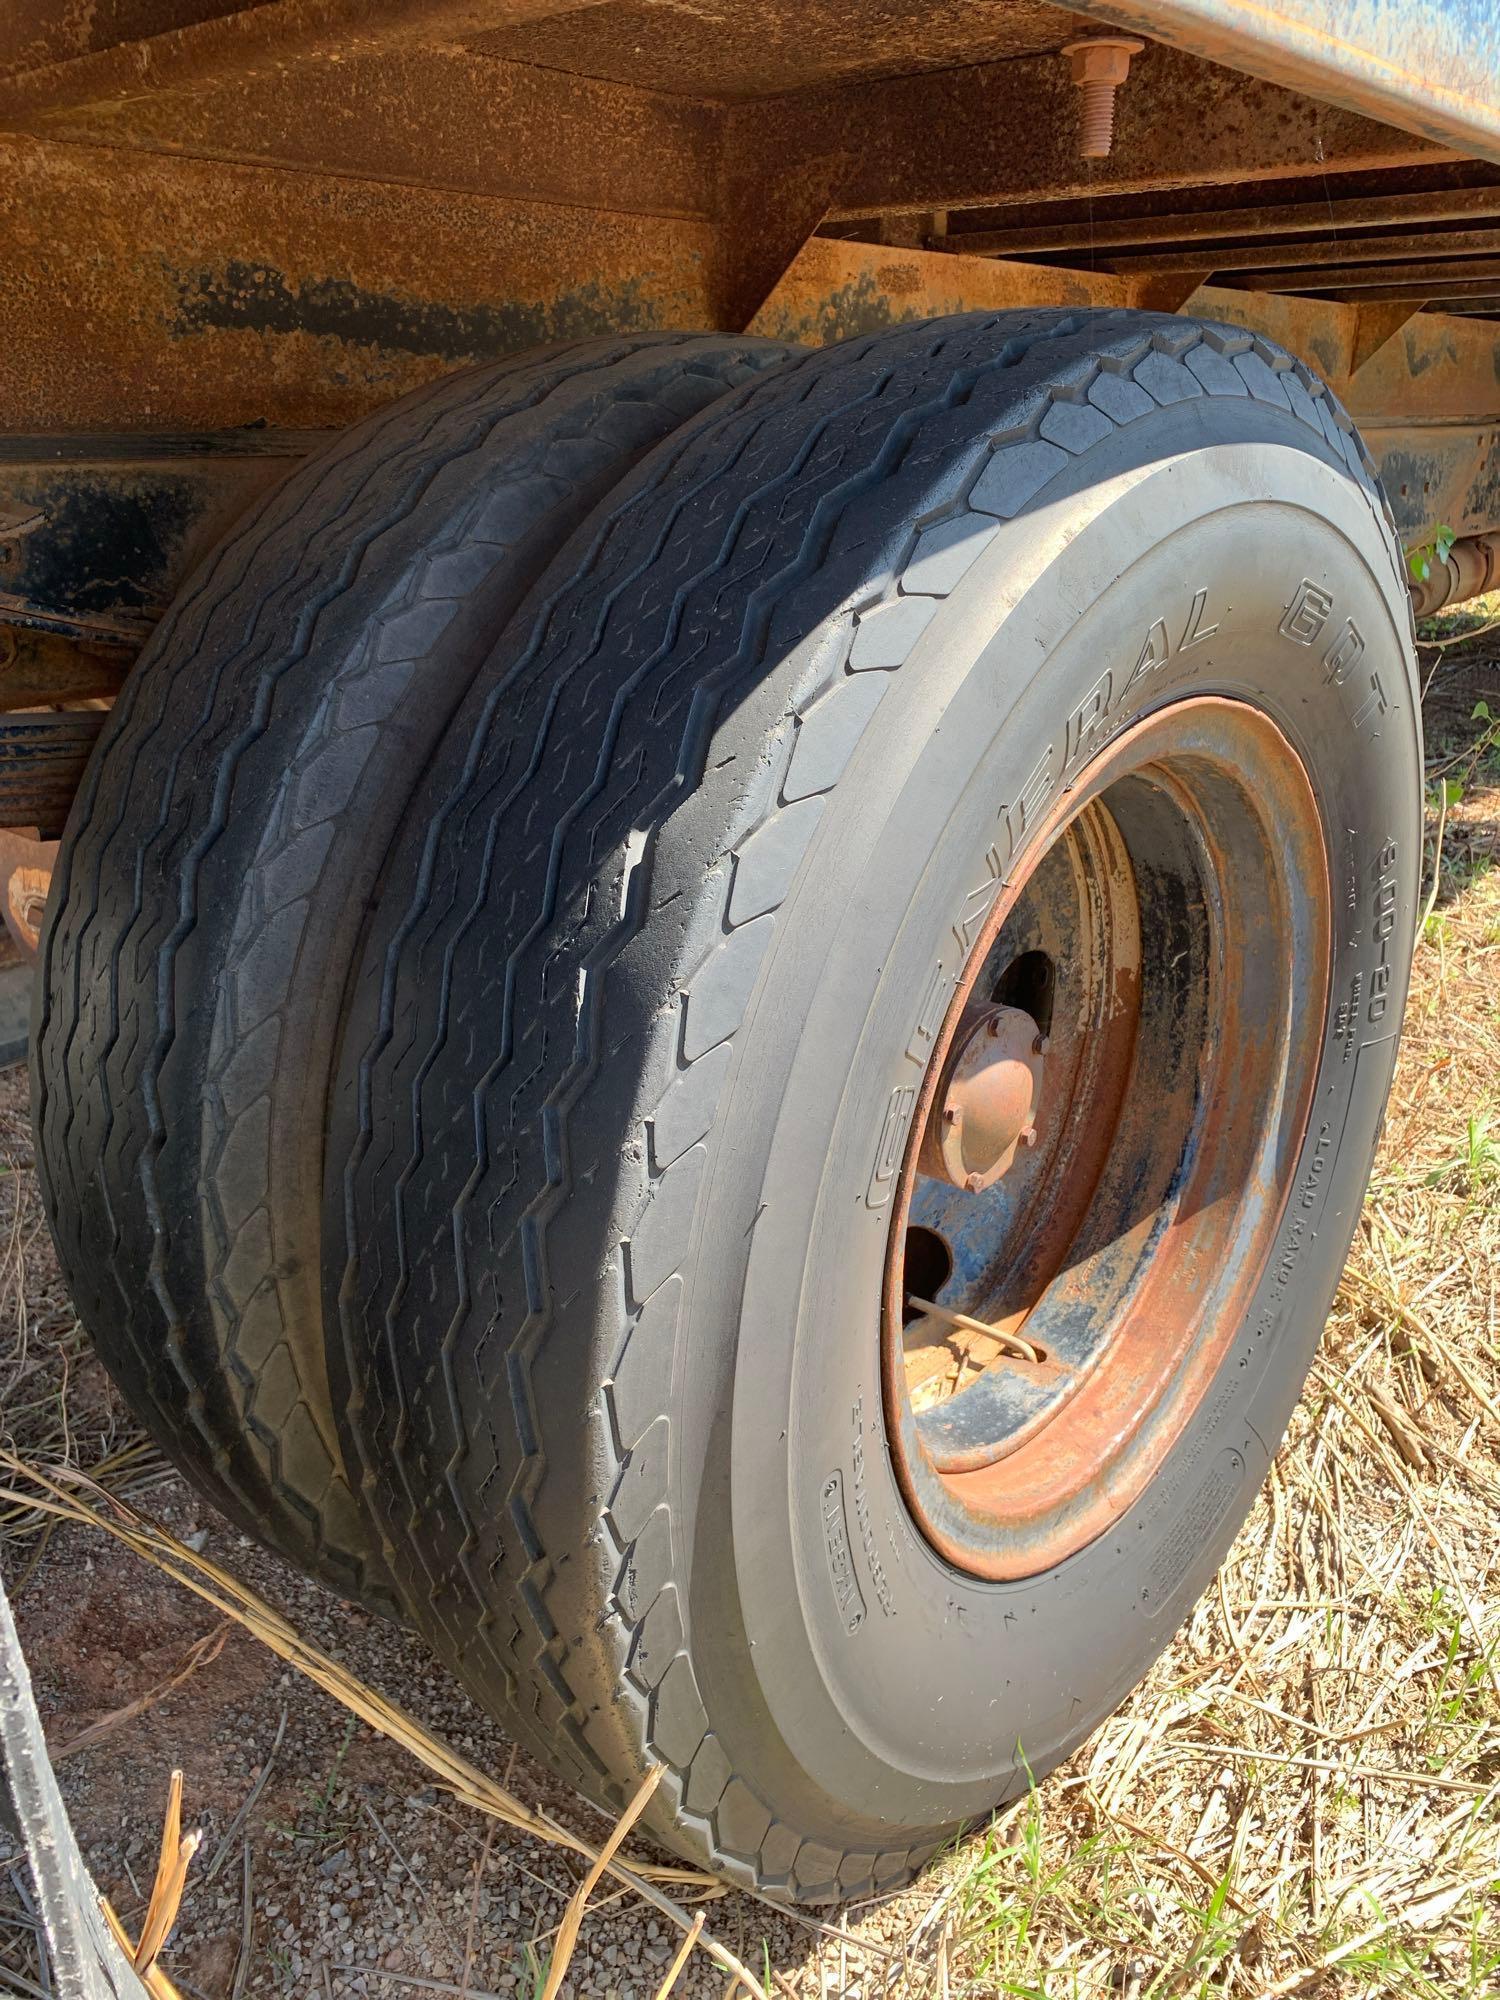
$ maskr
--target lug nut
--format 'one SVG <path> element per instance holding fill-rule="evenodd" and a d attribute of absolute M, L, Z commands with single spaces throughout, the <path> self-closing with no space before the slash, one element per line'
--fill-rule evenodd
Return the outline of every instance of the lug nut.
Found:
<path fill-rule="evenodd" d="M 959 1109 L 953 1106 L 948 1106 L 943 1109 L 942 1117 L 944 1123 L 950 1126 L 957 1124 L 961 1115 Z"/>
<path fill-rule="evenodd" d="M 1040 1056 L 1045 1056 L 1050 1050 L 1050 1039 L 1044 1034 L 1038 1034 L 1033 1043 L 1033 1052 Z"/>
<path fill-rule="evenodd" d="M 1029 1148 L 1034 1147 L 1038 1141 L 1038 1135 L 1034 1126 L 1029 1126 L 1020 1135 L 1022 1144 Z"/>
<path fill-rule="evenodd" d="M 965 1191 L 974 1192 L 981 1190 L 984 1184 L 983 1177 L 980 1173 L 974 1172 L 967 1175 L 965 1182 Z"/>
<path fill-rule="evenodd" d="M 1144 43 L 1131 37 L 1095 37 L 1064 46 L 1063 53 L 1069 57 L 1073 82 L 1082 90 L 1080 158 L 1106 158 L 1112 150 L 1115 94 L 1118 86 L 1126 80 L 1132 56 L 1143 49 Z"/>

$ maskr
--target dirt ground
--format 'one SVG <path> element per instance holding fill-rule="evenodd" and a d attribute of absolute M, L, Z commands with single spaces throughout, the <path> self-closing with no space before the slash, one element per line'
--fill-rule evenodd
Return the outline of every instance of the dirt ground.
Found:
<path fill-rule="evenodd" d="M 1428 655 L 1429 876 L 1442 812 L 1442 862 L 1423 933 L 1398 1082 L 1367 1206 L 1321 1359 L 1266 1490 L 1219 1577 L 1144 1685 L 1062 1771 L 942 1857 L 905 1893 L 826 1917 L 783 1913 L 740 1893 L 712 1892 L 706 1925 L 772 1986 L 799 1996 L 1118 1995 L 1494 1995 L 1500 1992 L 1500 786 L 1500 738 L 1475 705 L 1500 718 L 1500 670 L 1484 636 Z M 14 1504 L 0 1508 L 0 1556 L 77 1833 L 94 1873 L 133 1935 L 150 1888 L 170 1770 L 185 1772 L 185 1823 L 205 1830 L 164 1967 L 189 2000 L 282 1996 L 538 1995 L 579 1861 L 457 1804 L 425 1770 L 235 1626 L 95 1529 L 45 1525 Z M 337 1601 L 227 1528 L 145 1445 L 75 1324 L 50 1253 L 32 1175 L 24 1072 L 0 1077 L 0 1439 L 29 1463 L 78 1465 L 256 1588 L 300 1630 L 518 1795 L 597 1842 L 608 1830 L 480 1715 L 413 1638 Z M 595 1893 L 563 1992 L 637 2000 L 656 1995 L 679 1939 L 671 1924 L 607 1883 Z M 0 1988 L 48 1993 L 25 1866 L 0 1833 Z M 726 1976 L 698 1951 L 672 1991 L 720 1996 Z"/>

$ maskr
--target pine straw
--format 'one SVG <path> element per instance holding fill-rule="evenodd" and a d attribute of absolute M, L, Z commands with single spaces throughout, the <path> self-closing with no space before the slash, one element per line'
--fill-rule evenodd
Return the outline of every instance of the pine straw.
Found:
<path fill-rule="evenodd" d="M 240 1625 L 370 1728 L 408 1752 L 437 1778 L 454 1800 L 517 1831 L 580 1855 L 593 1865 L 563 1923 L 552 1959 L 559 1984 L 575 1942 L 586 1896 L 606 1870 L 695 1941 L 731 1977 L 730 1994 L 741 1986 L 750 1995 L 764 1991 L 762 1984 L 730 1949 L 700 1926 L 659 1886 L 664 1883 L 717 1896 L 718 1882 L 696 1869 L 619 1861 L 614 1851 L 653 1791 L 661 1770 L 650 1772 L 610 1837 L 600 1849 L 546 1814 L 533 1809 L 299 1633 L 260 1596 L 226 1570 L 72 1468 L 47 1472 L 0 1448 L 0 1468 L 13 1483 L 0 1487 L 0 1502 L 108 1533 L 153 1567 Z M 160 1941 L 146 1937 L 140 1949 L 154 1959 Z"/>
<path fill-rule="evenodd" d="M 1429 711 L 1430 770 L 1462 777 L 1463 796 L 1441 803 L 1443 863 L 1418 956 L 1397 1083 L 1368 1199 L 1316 1369 L 1265 1490 L 1218 1578 L 1145 1683 L 1065 1768 L 950 1850 L 906 1892 L 823 1919 L 776 1915 L 737 1897 L 717 1906 L 771 1941 L 768 1977 L 781 1992 L 865 2000 L 989 2000 L 989 1996 L 1233 1996 L 1233 2000 L 1389 1994 L 1458 2000 L 1500 1994 L 1500 1076 L 1500 758 L 1471 759 L 1475 697 L 1500 714 L 1500 672 L 1458 649 L 1436 661 Z M 251 1629 L 352 1709 L 421 1759 L 463 1804 L 600 1863 L 595 1849 L 513 1798 L 258 1607 Z M 123 1539 L 241 1622 L 250 1622 L 243 1588 L 139 1519 Z M 709 1949 L 736 1988 L 766 1989 L 651 1879 L 609 1855 L 606 1869 L 688 1933 L 660 1991 L 672 1989 L 693 1949 Z M 10 1529 L 81 1506 L 76 1475 L 41 1488 L 15 1468 Z M 554 1952 L 549 1987 L 590 1912 L 576 1894 Z M 129 1511 L 91 1491 L 84 1509 L 119 1533 Z M 108 1469 L 130 1439 L 99 1437 L 91 1461 Z M 1428 870 L 1441 812 L 1437 793 L 1429 819 Z M 71 1455 L 29 1448 L 31 1465 Z M 692 1871 L 668 1871 L 681 1894 Z"/>

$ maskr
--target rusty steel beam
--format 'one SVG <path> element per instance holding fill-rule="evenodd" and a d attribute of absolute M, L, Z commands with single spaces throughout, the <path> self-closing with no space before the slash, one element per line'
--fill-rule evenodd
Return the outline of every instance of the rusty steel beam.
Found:
<path fill-rule="evenodd" d="M 1486 295 L 1482 286 L 1476 286 L 1470 294 L 1460 290 L 1450 294 L 1430 286 L 1416 288 L 1397 288 L 1362 291 L 1345 295 L 1345 303 L 1351 303 L 1356 299 L 1362 304 L 1404 304 L 1415 312 L 1429 306 L 1444 312 L 1489 312 L 1493 310 L 1492 300 Z"/>
<path fill-rule="evenodd" d="M 747 325 L 825 215 L 865 207 L 882 180 L 919 196 L 921 175 L 967 199 L 1073 192 L 1106 169 L 1077 162 L 1072 124 L 1025 117 L 1027 91 L 1074 93 L 1063 63 L 1031 59 L 720 110 L 458 53 L 417 50 L 375 62 L 353 58 L 332 83 L 321 70 L 289 71 L 274 90 L 235 81 L 202 95 L 67 115 L 77 199 L 51 202 L 6 187 L 30 247 L 10 265 L 22 286 L 86 289 L 102 261 L 87 238 L 112 229 L 160 255 L 130 282 L 157 288 L 162 277 L 191 294 L 176 317 L 200 332 L 323 333 L 361 346 L 465 358 L 610 324 Z M 1298 171 L 1319 133 L 1329 170 L 1391 162 L 1391 134 L 1226 76 L 1159 50 L 1143 61 L 1145 87 L 1197 94 L 1199 122 L 1216 136 L 1184 169 L 1182 148 L 1145 115 L 1122 118 L 1113 169 L 1131 186 L 1246 172 Z M 364 369 L 407 384 L 421 373 L 362 356 L 340 376 L 352 402 Z M 206 155 L 243 150 L 234 173 L 189 169 Z M 455 229 L 479 238 L 472 258 L 447 257 Z M 160 189 L 132 214 L 120 192 L 132 185 Z M 322 406 L 277 421 L 319 424 L 342 416 Z M 253 361 L 241 343 L 228 374 L 249 384 Z M 502 201 L 486 227 L 465 194 Z M 711 204 L 714 224 L 706 235 L 665 225 L 700 221 Z M 39 350 L 43 380 L 61 350 L 50 338 Z M 264 208 L 245 169 L 268 172 Z M 216 246 L 186 269 L 185 245 Z M 67 422 L 61 401 L 33 423 Z M 173 152 L 178 178 L 162 158 L 131 141 Z M 69 241 L 83 253 L 78 269 L 63 267 Z M 567 214 L 544 214 L 542 202 L 568 203 Z M 305 209 L 308 230 L 297 236 L 291 218 Z M 399 204 L 380 186 L 415 190 Z M 215 424 L 199 407 L 182 422 Z"/>
<path fill-rule="evenodd" d="M 116 3 L 80 8 L 74 0 L 11 0 L 0 12 L 0 77 L 40 68 L 96 52 L 126 35 L 161 34 L 219 14 L 231 13 L 242 0 L 149 0 L 149 15 L 137 5 L 127 14 L 127 28 Z"/>
<path fill-rule="evenodd" d="M 614 212 L 701 217 L 711 212 L 717 163 L 717 125 L 714 110 L 687 99 L 449 49 L 408 47 L 327 64 L 295 64 L 271 81 L 258 74 L 215 79 L 195 93 L 165 93 L 131 101 L 56 110 L 28 121 L 39 136 L 67 142 L 134 149 L 454 192 L 556 202 Z"/>
<path fill-rule="evenodd" d="M 1231 272 L 1310 266 L 1336 266 L 1405 260 L 1458 258 L 1500 250 L 1500 226 L 1449 232 L 1439 230 L 1407 235 L 1322 237 L 1291 243 L 1262 241 L 1256 244 L 1232 244 L 1180 250 L 1109 256 L 1110 267 L 1122 275 Z"/>
<path fill-rule="evenodd" d="M 1424 290 L 1433 293 L 1467 285 L 1472 291 L 1478 282 L 1500 278 L 1500 256 L 1430 262 L 1264 269 L 1246 273 L 1237 280 L 1247 289 L 1277 291 L 1298 290 L 1375 296 L 1379 293 L 1411 295 Z"/>
<path fill-rule="evenodd" d="M 725 241 L 721 291 L 726 324 L 754 309 L 822 216 L 903 215 L 1043 197 L 1060 199 L 1300 174 L 1320 152 L 1327 173 L 1443 160 L 1429 146 L 1159 48 L 1144 53 L 1120 102 L 1116 144 L 1108 161 L 1079 162 L 1076 93 L 1061 58 L 1026 58 L 853 86 L 826 88 L 724 107 L 450 49 L 398 46 L 370 56 L 359 43 L 336 65 L 311 62 L 201 79 L 196 89 L 47 107 L 26 114 L 27 128 L 50 137 L 518 198 L 555 200 L 629 213 L 720 217 Z M 1195 127 L 1194 147 L 1179 143 L 1184 118 Z"/>
<path fill-rule="evenodd" d="M 718 186 L 709 311 L 714 325 L 736 330 L 749 329 L 761 307 L 782 281 L 829 211 L 839 170 L 836 161 L 814 160 L 784 168 L 773 162 L 750 161 L 736 149 L 726 151 Z"/>
<path fill-rule="evenodd" d="M 1086 221 L 1042 222 L 1017 229 L 952 230 L 941 242 L 928 245 L 962 254 L 1014 257 L 1055 252 L 1109 253 L 1118 248 L 1362 229 L 1403 223 L 1416 224 L 1500 218 L 1500 184 L 1492 187 L 1451 189 L 1419 194 L 1322 199 L 1316 201 L 1174 214 L 1130 216 L 1105 215 Z"/>
<path fill-rule="evenodd" d="M 591 0 L 262 0 L 256 4 L 13 74 L 0 83 L 0 124 L 12 130 L 54 111 L 137 101 L 156 91 L 199 91 L 230 75 L 283 81 L 289 68 L 302 62 L 341 63 L 354 57 L 414 43 L 449 43 L 573 10 Z"/>
<path fill-rule="evenodd" d="M 1419 7 L 1380 0 L 1155 0 L 1070 0 L 1077 10 L 1259 79 L 1310 92 L 1344 109 L 1389 123 L 1470 156 L 1500 160 L 1500 13 L 1476 0 L 1429 0 Z"/>
<path fill-rule="evenodd" d="M 0 607 L 0 712 L 117 696 L 138 648 L 133 646 L 107 647 L 76 642 L 55 632 L 7 624 Z"/>
<path fill-rule="evenodd" d="M 1009 204 L 1038 199 L 1076 199 L 1303 175 L 1316 159 L 1327 174 L 1440 163 L 1447 157 L 1429 143 L 1159 46 L 1138 56 L 1117 105 L 1114 149 L 1107 159 L 1083 162 L 1078 156 L 1077 95 L 1066 64 L 1054 57 L 1021 59 L 840 88 L 810 90 L 726 108 L 723 141 L 726 171 L 740 182 L 802 172 L 819 175 L 833 188 L 830 216 L 857 219 L 877 214 Z"/>

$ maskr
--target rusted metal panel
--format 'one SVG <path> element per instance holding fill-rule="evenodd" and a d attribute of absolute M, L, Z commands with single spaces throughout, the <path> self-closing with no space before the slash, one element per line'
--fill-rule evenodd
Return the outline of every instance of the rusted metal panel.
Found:
<path fill-rule="evenodd" d="M 106 47 L 103 33 L 91 35 L 89 51 L 16 73 L 0 85 L 0 119 L 63 106 L 130 101 L 154 91 L 191 91 L 231 74 L 283 81 L 290 66 L 305 62 L 331 64 L 404 43 L 461 41 L 518 21 L 590 4 L 592 0 L 268 0 L 233 8 L 181 4 L 181 0 L 149 0 L 127 25 L 127 38 Z M 36 0 L 21 0 L 28 15 L 37 13 Z"/>
<path fill-rule="evenodd" d="M 839 89 L 805 91 L 729 110 L 724 128 L 726 153 L 780 164 L 833 160 L 839 165 L 833 215 L 857 218 L 885 211 L 1008 204 L 1038 198 L 1087 200 L 1113 194 L 1304 175 L 1314 161 L 1325 174 L 1420 164 L 1443 158 L 1430 143 L 1271 85 L 1250 81 L 1165 47 L 1150 47 L 1137 60 L 1117 106 L 1116 141 L 1109 159 L 1084 162 L 1078 156 L 1078 98 L 1065 61 L 1049 58 L 972 67 Z"/>
<path fill-rule="evenodd" d="M 8 271 L 6 337 L 0 344 L 0 430 L 225 429 L 246 424 L 318 429 L 339 427 L 456 364 L 592 333 L 712 325 L 709 280 L 715 237 L 706 224 L 313 176 L 12 138 L 0 142 L 0 239 Z"/>
<path fill-rule="evenodd" d="M 732 230 L 700 219 L 637 215 L 82 146 L 15 139 L 0 142 L 0 234 L 10 278 L 7 339 L 0 343 L 0 428 L 11 431 L 159 431 L 163 425 L 220 432 L 247 425 L 335 429 L 452 366 L 564 336 L 723 323 Z M 754 301 L 756 330 L 816 342 L 900 320 L 971 308 L 1037 303 L 1127 305 L 1147 301 L 1146 279 L 815 237 L 798 252 L 795 239 L 816 217 L 787 209 L 788 228 Z M 1481 325 L 1426 313 L 1372 349 L 1355 307 L 1218 286 L 1195 291 L 1194 308 L 1272 335 L 1308 360 L 1347 398 L 1361 424 L 1408 430 L 1455 422 L 1474 428 L 1500 409 L 1493 334 Z M 157 609 L 186 558 L 188 529 L 227 512 L 247 502 L 273 469 L 247 456 L 229 469 L 160 465 L 151 478 L 179 482 L 181 525 L 164 554 L 107 568 L 140 581 Z M 1488 482 L 1477 464 L 1452 521 L 1478 532 L 1492 525 Z M 94 504 L 128 508 L 124 464 L 98 476 Z M 41 466 L 11 477 L 13 500 L 43 502 Z M 743 215 L 753 222 L 753 178 L 745 179 Z M 1445 462 L 1462 459 L 1450 437 Z"/>
<path fill-rule="evenodd" d="M 1322 175 L 1443 159 L 1429 145 L 1159 47 L 1142 55 L 1120 100 L 1117 142 L 1108 160 L 1079 162 L 1076 94 L 1061 57 L 1047 56 L 788 94 L 730 108 L 663 93 L 643 55 L 634 86 L 421 46 L 346 57 L 339 64 L 293 63 L 269 77 L 256 67 L 183 91 L 150 92 L 97 103 L 12 108 L 8 120 L 44 136 L 260 164 L 275 163 L 337 175 L 655 215 L 719 215 L 731 259 L 765 265 L 759 238 L 775 234 L 783 207 L 846 216 L 1056 198 L 1079 199 L 1304 174 L 1315 160 Z M 583 28 L 612 10 L 604 6 L 579 17 Z M 1185 120 L 1196 133 L 1192 149 L 1178 140 Z"/>
<path fill-rule="evenodd" d="M 569 334 L 716 323 L 716 234 L 708 224 L 453 195 L 21 140 L 0 143 L 11 289 L 9 338 L 0 345 L 0 425 L 11 430 L 157 429 L 164 419 L 217 432 L 245 424 L 336 428 L 453 365 Z M 1037 303 L 1136 304 L 1144 297 L 1140 280 L 815 237 L 777 281 L 753 323 L 777 336 L 819 341 L 899 320 L 970 308 Z M 1355 372 L 1356 308 L 1211 286 L 1194 293 L 1194 308 L 1278 337 L 1345 393 L 1360 423 L 1410 427 L 1483 420 L 1498 408 L 1494 335 L 1478 324 L 1422 314 Z M 271 469 L 247 459 L 224 476 L 240 483 L 240 504 Z"/>
<path fill-rule="evenodd" d="M 1478 536 L 1500 527 L 1500 423 L 1437 425 L 1374 425 L 1365 431 L 1366 442 L 1379 466 L 1400 535 L 1408 545 L 1427 539 L 1439 524 L 1461 537 Z"/>
<path fill-rule="evenodd" d="M 635 83 L 657 78 L 675 93 L 721 99 L 748 98 L 975 65 L 1063 46 L 1093 16 L 1259 79 L 1291 87 L 1468 153 L 1493 157 L 1500 140 L 1500 28 L 1482 0 L 1453 0 L 1416 10 L 1368 0 L 1335 9 L 1331 0 L 1282 0 L 1274 11 L 1252 0 L 1078 0 L 1068 10 L 1035 0 L 982 8 L 957 0 L 745 0 L 706 15 L 621 0 L 271 0 L 230 10 L 219 0 L 172 0 L 63 9 L 56 0 L 25 0 L 0 41 L 0 60 L 14 71 L 0 98 L 13 114 L 132 100 L 152 91 L 189 92 L 233 74 L 284 78 L 295 65 L 329 64 L 405 46 L 461 42 L 535 66 Z M 1196 108 L 1185 98 L 1178 131 Z"/>
<path fill-rule="evenodd" d="M 1385 121 L 1471 156 L 1500 160 L 1500 13 L 1486 0 L 1429 0 L 1419 7 L 1392 0 L 1146 0 L 1077 0 L 1081 11 L 1261 79 L 1312 92 L 1334 104 Z"/>
<path fill-rule="evenodd" d="M 0 78 L 26 70 L 50 66 L 94 53 L 143 34 L 158 34 L 186 27 L 231 11 L 240 0 L 98 0 L 84 8 L 72 0 L 13 0 L 0 14 Z"/>
<path fill-rule="evenodd" d="M 732 0 L 732 5 L 665 6 L 650 0 L 612 0 L 611 4 L 535 20 L 485 36 L 473 45 L 484 52 L 568 72 L 634 82 L 649 79 L 664 90 L 733 102 L 831 83 L 854 84 L 888 76 L 1003 60 L 1057 49 L 1088 25 L 1081 14 L 1041 0 L 885 0 Z"/>
<path fill-rule="evenodd" d="M 336 64 L 296 63 L 271 80 L 257 72 L 207 81 L 200 89 L 33 112 L 24 123 L 35 136 L 315 172 L 333 176 L 625 212 L 688 217 L 708 215 L 714 204 L 717 122 L 714 108 L 652 89 L 591 81 L 540 68 L 483 59 L 456 48 L 398 47 L 375 56 L 352 54 Z"/>
<path fill-rule="evenodd" d="M 1350 365 L 1351 376 L 1358 374 L 1395 335 L 1400 332 L 1419 309 L 1406 304 L 1402 305 L 1360 302 L 1356 308 L 1353 346 Z"/>
<path fill-rule="evenodd" d="M 1130 284 L 1110 275 L 1057 270 L 996 260 L 951 258 L 937 253 L 900 250 L 816 237 L 808 243 L 757 314 L 749 330 L 776 339 L 820 345 L 909 320 L 969 310 L 1005 308 L 1036 304 L 1119 306 L 1131 303 Z"/>
<path fill-rule="evenodd" d="M 1206 285 L 1193 294 L 1192 311 L 1269 336 L 1313 365 L 1345 401 L 1363 430 L 1378 424 L 1426 426 L 1476 421 L 1500 409 L 1500 379 L 1494 330 L 1434 313 L 1417 314 L 1355 373 L 1354 364 L 1359 308 L 1290 295 L 1255 293 Z"/>

